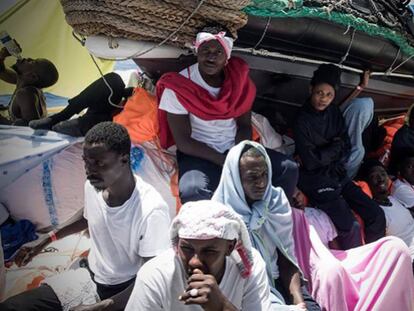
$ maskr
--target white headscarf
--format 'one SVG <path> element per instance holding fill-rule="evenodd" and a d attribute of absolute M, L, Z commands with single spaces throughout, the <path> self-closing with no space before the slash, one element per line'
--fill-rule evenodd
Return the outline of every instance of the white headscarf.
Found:
<path fill-rule="evenodd" d="M 272 187 L 272 171 L 270 159 L 266 152 L 265 148 L 261 145 L 252 141 L 244 141 L 230 149 L 225 161 L 223 168 L 220 182 L 212 198 L 212 199 L 223 203 L 232 207 L 243 219 L 248 229 L 253 246 L 260 252 L 266 263 L 267 272 L 273 289 L 274 285 L 272 279 L 271 262 L 276 259 L 270 257 L 269 250 L 271 248 L 277 247 L 285 257 L 293 263 L 297 268 L 298 265 L 294 250 L 293 231 L 293 223 L 291 207 L 285 194 L 281 187 Z M 239 169 L 240 158 L 243 150 L 248 144 L 258 150 L 264 156 L 268 169 L 268 182 L 266 190 L 262 200 L 256 202 L 250 207 L 247 202 L 241 180 Z M 274 243 L 270 246 L 266 245 L 263 238 L 265 236 Z"/>
<path fill-rule="evenodd" d="M 196 39 L 194 43 L 194 47 L 197 53 L 200 45 L 211 40 L 216 40 L 222 45 L 227 57 L 227 59 L 230 59 L 234 41 L 232 38 L 225 36 L 227 32 L 220 32 L 217 34 L 213 34 L 206 32 L 201 32 L 197 34 Z"/>
<path fill-rule="evenodd" d="M 178 238 L 205 240 L 217 238 L 228 240 L 237 240 L 235 249 L 230 256 L 236 263 L 240 269 L 241 276 L 245 278 L 250 275 L 253 263 L 250 238 L 243 220 L 229 207 L 221 203 L 209 200 L 203 200 L 194 202 L 187 202 L 181 208 L 177 216 L 173 219 L 170 232 L 170 236 L 174 247 L 176 248 L 178 243 Z"/>

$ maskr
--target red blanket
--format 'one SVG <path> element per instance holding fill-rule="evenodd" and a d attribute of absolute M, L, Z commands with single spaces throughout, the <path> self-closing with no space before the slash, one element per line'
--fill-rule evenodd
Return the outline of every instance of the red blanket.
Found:
<path fill-rule="evenodd" d="M 254 84 L 249 77 L 249 69 L 247 64 L 241 59 L 236 57 L 232 57 L 225 68 L 225 80 L 219 94 L 218 98 L 213 97 L 209 92 L 194 82 L 178 73 L 167 73 L 162 76 L 158 82 L 156 88 L 157 102 L 159 103 L 165 87 L 174 91 L 179 101 L 188 112 L 204 120 L 212 120 L 236 118 L 251 110 L 252 105 L 256 94 L 256 89 Z M 167 113 L 159 108 L 158 110 L 160 143 L 163 148 L 167 148 L 175 143 L 170 131 L 167 120 Z"/>

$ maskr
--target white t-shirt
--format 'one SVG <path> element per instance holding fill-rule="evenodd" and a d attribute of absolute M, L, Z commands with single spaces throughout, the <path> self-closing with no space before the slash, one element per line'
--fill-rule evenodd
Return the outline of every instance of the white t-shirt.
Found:
<path fill-rule="evenodd" d="M 389 195 L 389 199 L 393 206 L 385 206 L 381 205 L 381 207 L 384 211 L 386 219 L 387 228 L 386 229 L 386 235 L 396 236 L 403 240 L 409 248 L 412 259 L 414 259 L 414 220 L 407 208 L 406 208 L 393 197 Z"/>
<path fill-rule="evenodd" d="M 189 115 L 191 127 L 191 138 L 204 143 L 210 147 L 221 153 L 223 153 L 235 145 L 235 138 L 237 131 L 237 126 L 235 118 L 220 120 L 211 120 L 207 121 L 199 118 L 188 112 L 178 100 L 175 92 L 170 89 L 166 88 L 163 93 L 160 100 L 159 108 L 172 114 L 185 115 Z M 208 85 L 202 78 L 198 68 L 198 63 L 197 63 L 181 71 L 180 74 L 190 79 L 197 84 L 208 91 L 211 95 L 217 98 L 221 88 L 215 88 Z M 191 73 L 189 77 L 188 71 Z"/>
<path fill-rule="evenodd" d="M 323 244 L 328 247 L 329 242 L 333 241 L 337 236 L 337 232 L 335 227 L 328 215 L 326 213 L 319 209 L 308 207 L 306 207 L 304 211 L 305 216 L 310 226 L 314 228 Z"/>
<path fill-rule="evenodd" d="M 414 186 L 408 183 L 407 181 L 398 179 L 393 182 L 393 183 L 391 191 L 393 197 L 397 199 L 401 204 L 408 208 L 414 207 Z"/>
<path fill-rule="evenodd" d="M 201 307 L 197 305 L 190 305 L 186 306 L 178 300 L 178 297 L 183 294 L 187 285 L 187 277 L 180 259 L 175 253 L 172 248 L 159 256 L 147 262 L 138 273 L 134 288 L 127 305 L 125 311 L 158 311 L 162 310 L 175 311 L 202 311 Z M 245 280 L 241 277 L 239 269 L 232 259 L 227 256 L 224 275 L 219 285 L 219 287 L 222 292 L 238 310 L 255 310 L 259 311 L 264 310 L 271 310 L 270 295 L 270 290 L 267 278 L 265 264 L 259 253 L 253 249 L 253 257 L 254 263 L 251 276 Z"/>
<path fill-rule="evenodd" d="M 101 192 L 96 191 L 88 180 L 85 184 L 85 201 L 84 216 L 88 221 L 91 244 L 90 252 L 88 257 L 89 265 L 95 276 L 95 280 L 99 283 L 109 285 L 116 285 L 127 281 L 135 277 L 139 269 L 144 264 L 143 257 L 154 257 L 170 247 L 169 232 L 170 219 L 167 205 L 158 192 L 150 185 L 135 175 L 136 186 L 131 196 L 123 205 L 116 207 L 109 207 L 104 200 Z"/>

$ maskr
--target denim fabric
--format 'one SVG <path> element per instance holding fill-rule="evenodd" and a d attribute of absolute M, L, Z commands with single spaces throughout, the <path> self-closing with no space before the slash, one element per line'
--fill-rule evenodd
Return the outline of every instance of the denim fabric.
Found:
<path fill-rule="evenodd" d="M 373 118 L 374 112 L 374 103 L 372 98 L 366 97 L 362 98 L 356 98 L 350 101 L 341 108 L 347 129 L 351 144 L 351 152 L 347 160 L 345 165 L 347 172 L 349 178 L 353 179 L 356 175 L 363 159 L 365 154 L 365 150 L 363 145 L 362 134 L 364 130 L 368 127 Z"/>

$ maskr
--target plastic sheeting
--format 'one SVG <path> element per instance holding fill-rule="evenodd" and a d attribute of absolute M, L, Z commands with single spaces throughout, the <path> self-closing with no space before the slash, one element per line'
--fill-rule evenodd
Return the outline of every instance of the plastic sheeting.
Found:
<path fill-rule="evenodd" d="M 3 178 L 0 178 L 0 189 L 10 184 L 22 175 L 28 172 L 39 164 L 44 160 L 48 158 L 72 144 L 83 140 L 49 131 L 35 131 L 31 128 L 25 127 L 8 126 L 0 125 L 0 173 Z"/>
<path fill-rule="evenodd" d="M 6 30 L 20 45 L 23 51 L 22 53 L 23 57 L 38 58 L 46 58 L 52 61 L 56 66 L 60 74 L 58 82 L 50 88 L 46 89 L 48 92 L 65 97 L 71 97 L 77 94 L 100 76 L 98 71 L 91 59 L 88 52 L 72 35 L 72 30 L 65 20 L 62 8 L 59 1 L 39 0 L 33 1 L 21 0 L 8 10 L 0 15 L 0 30 Z M 97 62 L 104 74 L 113 70 L 114 63 L 111 61 L 101 61 L 97 59 Z M 0 94 L 12 94 L 15 86 L 0 81 Z M 10 56 L 6 61 L 7 66 L 12 64 L 16 60 Z"/>

